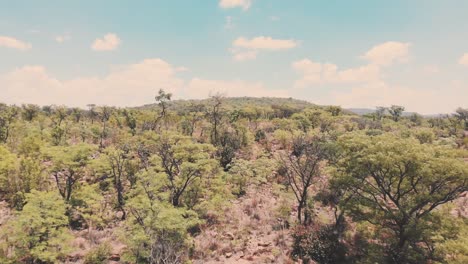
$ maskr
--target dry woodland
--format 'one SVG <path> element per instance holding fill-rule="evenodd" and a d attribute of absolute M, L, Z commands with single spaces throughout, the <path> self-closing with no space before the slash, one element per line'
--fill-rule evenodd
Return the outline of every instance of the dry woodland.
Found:
<path fill-rule="evenodd" d="M 321 106 L 289 98 L 226 98 L 218 94 L 204 100 L 172 100 L 172 95 L 160 89 L 153 105 L 131 108 L 90 105 L 85 109 L 62 106 L 12 105 L 0 104 L 0 263 L 147 263 L 162 264 L 185 263 L 415 263 L 468 263 L 468 109 L 455 108 L 452 115 L 426 116 L 406 112 L 402 106 L 380 107 L 362 116 L 336 106 Z"/>

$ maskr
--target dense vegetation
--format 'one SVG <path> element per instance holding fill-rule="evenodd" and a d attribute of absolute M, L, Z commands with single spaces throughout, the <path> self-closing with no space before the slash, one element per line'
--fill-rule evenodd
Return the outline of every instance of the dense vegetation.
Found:
<path fill-rule="evenodd" d="M 335 106 L 323 107 L 292 99 L 254 98 L 225 98 L 219 94 L 202 101 L 171 101 L 171 95 L 161 90 L 156 97 L 156 104 L 137 108 L 119 108 L 92 105 L 86 110 L 61 106 L 0 105 L 0 263 L 102 263 L 111 260 L 127 263 L 205 263 L 218 247 L 201 248 L 195 241 L 204 232 L 229 221 L 225 215 L 234 202 L 245 197 L 248 189 L 261 190 L 267 186 L 282 203 L 274 208 L 255 207 L 252 218 L 261 218 L 255 210 L 272 210 L 289 238 L 282 246 L 288 248 L 287 259 L 280 259 L 273 249 L 271 262 L 293 262 L 300 259 L 305 263 L 468 263 L 468 220 L 464 204 L 468 185 L 468 109 L 460 108 L 452 115 L 427 118 L 417 114 L 403 115 L 404 107 L 377 108 L 375 112 L 360 117 Z M 228 234 L 234 242 L 244 234 Z M 231 258 L 231 253 L 226 251 L 223 259 Z"/>

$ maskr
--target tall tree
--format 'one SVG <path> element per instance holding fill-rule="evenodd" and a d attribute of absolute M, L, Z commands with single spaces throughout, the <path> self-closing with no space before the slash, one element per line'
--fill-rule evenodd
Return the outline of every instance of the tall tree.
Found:
<path fill-rule="evenodd" d="M 160 139 L 156 147 L 156 155 L 158 156 L 159 166 L 156 167 L 156 172 L 164 172 L 167 178 L 166 187 L 170 193 L 169 199 L 173 206 L 181 206 L 181 199 L 185 192 L 203 176 L 209 176 L 210 172 L 215 168 L 217 163 L 212 157 L 214 149 L 211 145 L 195 143 L 190 139 L 186 137 L 174 135 L 163 135 Z"/>
<path fill-rule="evenodd" d="M 158 126 L 160 122 L 163 122 L 167 129 L 167 119 L 166 121 L 168 107 L 172 97 L 172 94 L 166 92 L 162 89 L 158 90 L 158 94 L 155 98 L 156 101 L 158 106 L 159 106 L 160 110 L 157 117 L 156 118 L 153 125 L 153 131 Z"/>
<path fill-rule="evenodd" d="M 73 192 L 79 180 L 85 175 L 85 171 L 91 159 L 91 155 L 94 150 L 93 146 L 85 144 L 79 144 L 74 146 L 62 147 L 54 147 L 49 150 L 47 156 L 49 157 L 53 164 L 50 170 L 55 180 L 58 191 L 65 201 L 70 201 Z"/>
<path fill-rule="evenodd" d="M 436 226 L 431 221 L 431 213 L 441 205 L 454 200 L 462 193 L 467 191 L 468 181 L 468 166 L 463 160 L 458 151 L 420 143 L 414 139 L 409 138 L 405 139 L 399 138 L 393 135 L 367 136 L 356 134 L 342 136 L 339 141 L 343 151 L 343 158 L 339 161 L 335 180 L 343 190 L 347 190 L 348 201 L 344 207 L 356 221 L 364 221 L 372 224 L 386 240 L 381 240 L 381 245 L 385 245 L 389 263 L 421 263 L 422 259 L 430 258 L 431 241 L 427 234 L 427 230 Z"/>
<path fill-rule="evenodd" d="M 211 101 L 211 104 L 208 109 L 208 114 L 210 122 L 212 126 L 211 131 L 211 141 L 213 145 L 215 145 L 219 144 L 219 131 L 223 115 L 222 110 L 222 105 L 224 100 L 224 96 L 221 94 L 215 94 L 210 97 Z"/>
<path fill-rule="evenodd" d="M 406 109 L 402 106 L 392 105 L 389 109 L 388 107 L 388 111 L 392 117 L 393 121 L 398 122 L 400 118 L 405 110 Z"/>
<path fill-rule="evenodd" d="M 321 171 L 320 167 L 322 162 L 327 158 L 329 151 L 329 146 L 324 139 L 317 137 L 308 138 L 301 136 L 294 138 L 292 150 L 288 153 L 284 153 L 280 156 L 280 160 L 285 169 L 285 174 L 287 181 L 293 192 L 298 203 L 298 222 L 305 225 L 309 224 L 311 220 L 310 215 L 310 210 L 308 207 L 310 188 L 315 182 L 320 175 Z"/>

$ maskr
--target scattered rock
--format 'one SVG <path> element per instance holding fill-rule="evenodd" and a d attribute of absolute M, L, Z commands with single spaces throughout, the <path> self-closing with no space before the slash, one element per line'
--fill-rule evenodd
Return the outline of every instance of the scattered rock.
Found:
<path fill-rule="evenodd" d="M 228 232 L 224 235 L 227 237 L 231 240 L 234 240 L 235 237 L 234 236 L 231 232 Z"/>
<path fill-rule="evenodd" d="M 120 255 L 116 254 L 114 254 L 108 259 L 111 261 L 120 261 Z"/>
<path fill-rule="evenodd" d="M 267 247 L 271 245 L 271 242 L 260 242 L 259 241 L 258 246 Z"/>
<path fill-rule="evenodd" d="M 226 254 L 225 252 L 225 257 L 228 258 L 232 257 L 233 253 L 231 252 L 227 252 Z"/>

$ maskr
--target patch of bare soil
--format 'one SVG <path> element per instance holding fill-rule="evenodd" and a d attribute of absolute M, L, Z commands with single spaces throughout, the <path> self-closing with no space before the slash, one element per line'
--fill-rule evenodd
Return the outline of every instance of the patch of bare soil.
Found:
<path fill-rule="evenodd" d="M 294 263 L 289 257 L 292 240 L 286 227 L 287 225 L 284 221 L 277 217 L 276 210 L 280 206 L 279 200 L 273 193 L 272 187 L 269 184 L 258 187 L 250 186 L 245 195 L 233 201 L 230 207 L 224 213 L 224 218 L 219 223 L 205 228 L 195 239 L 195 243 L 194 264 L 208 263 Z"/>

